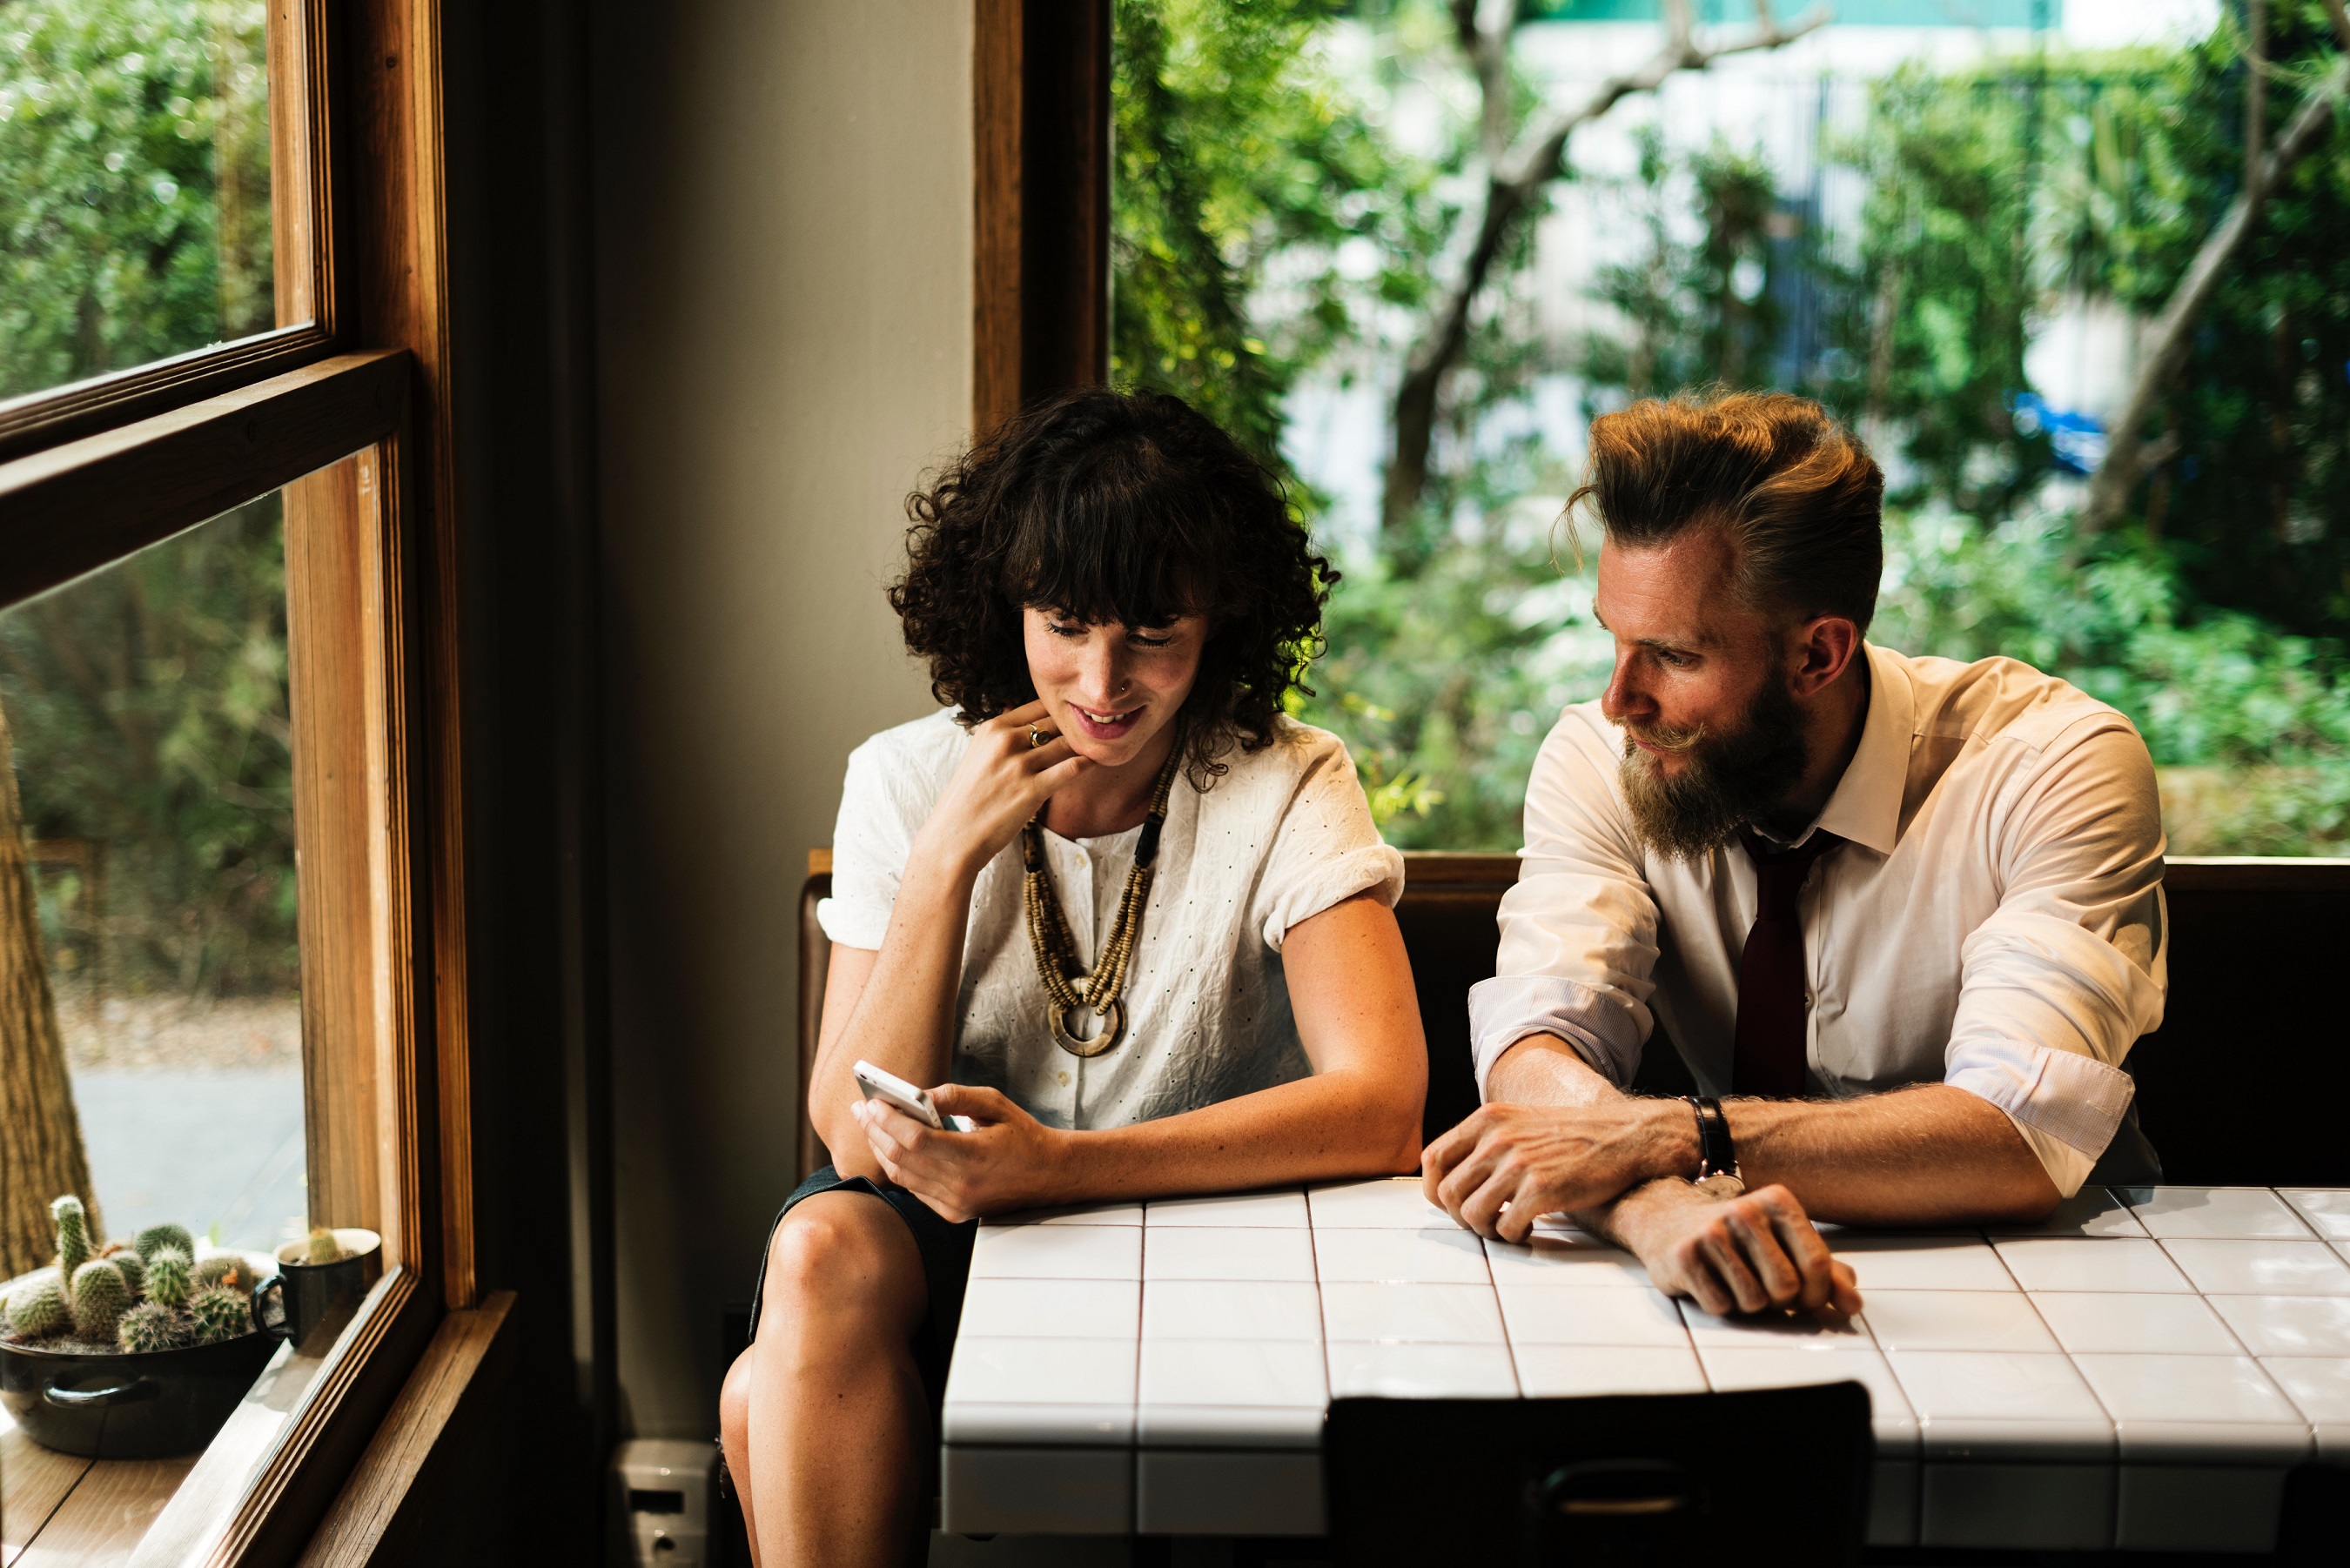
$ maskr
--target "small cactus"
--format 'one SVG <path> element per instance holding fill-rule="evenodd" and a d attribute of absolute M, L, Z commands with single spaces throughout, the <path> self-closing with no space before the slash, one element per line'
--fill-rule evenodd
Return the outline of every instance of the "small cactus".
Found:
<path fill-rule="evenodd" d="M 133 1306 L 123 1314 L 118 1325 L 117 1339 L 123 1352 L 142 1353 L 181 1348 L 195 1343 L 195 1329 L 188 1314 L 151 1302 Z"/>
<path fill-rule="evenodd" d="M 231 1288 L 213 1287 L 197 1293 L 189 1302 L 188 1315 L 192 1320 L 199 1343 L 208 1344 L 236 1338 L 253 1330 L 251 1308 L 247 1299 Z"/>
<path fill-rule="evenodd" d="M 113 1243 L 101 1256 L 111 1263 L 123 1274 L 133 1302 L 137 1302 L 143 1297 L 145 1268 L 138 1253 L 125 1243 Z"/>
<path fill-rule="evenodd" d="M 120 1318 L 130 1303 L 129 1288 L 122 1273 L 110 1261 L 93 1259 L 84 1262 L 72 1275 L 71 1311 L 76 1336 L 86 1341 L 101 1344 L 114 1343 Z"/>
<path fill-rule="evenodd" d="M 26 1281 L 12 1293 L 6 1304 L 7 1324 L 17 1334 L 29 1339 L 43 1339 L 63 1332 L 70 1324 L 70 1313 L 57 1274 L 45 1270 Z"/>
<path fill-rule="evenodd" d="M 332 1230 L 325 1227 L 316 1227 L 309 1233 L 303 1262 L 312 1265 L 328 1264 L 338 1261 L 345 1256 Z"/>
<path fill-rule="evenodd" d="M 241 1256 L 231 1251 L 215 1254 L 197 1263 L 191 1277 L 193 1288 L 225 1287 L 249 1296 L 257 1281 L 254 1268 Z"/>
<path fill-rule="evenodd" d="M 159 1246 L 147 1259 L 145 1269 L 145 1290 L 148 1299 L 169 1308 L 180 1308 L 189 1300 L 192 1269 L 188 1254 L 174 1245 Z"/>
<path fill-rule="evenodd" d="M 61 1195 L 52 1202 L 51 1210 L 57 1231 L 60 1278 L 70 1280 L 91 1257 L 93 1250 L 86 1209 L 78 1196 Z"/>
<path fill-rule="evenodd" d="M 143 1262 L 151 1263 L 153 1253 L 161 1247 L 175 1247 L 187 1258 L 192 1259 L 196 1251 L 193 1237 L 184 1227 L 170 1223 L 161 1223 L 142 1229 L 136 1237 L 135 1247 Z"/>

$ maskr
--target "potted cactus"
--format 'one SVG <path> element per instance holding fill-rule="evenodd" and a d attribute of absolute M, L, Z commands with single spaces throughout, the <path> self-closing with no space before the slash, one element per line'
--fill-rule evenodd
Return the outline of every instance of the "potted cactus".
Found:
<path fill-rule="evenodd" d="M 192 1234 L 176 1224 L 151 1225 L 131 1241 L 97 1245 L 81 1199 L 68 1194 L 52 1203 L 58 1248 L 54 1262 L 0 1287 L 0 1403 L 36 1442 L 66 1452 L 99 1458 L 153 1458 L 194 1451 L 208 1443 L 269 1359 L 276 1340 L 255 1323 L 252 1297 L 269 1272 L 266 1262 L 233 1251 L 200 1257 Z"/>

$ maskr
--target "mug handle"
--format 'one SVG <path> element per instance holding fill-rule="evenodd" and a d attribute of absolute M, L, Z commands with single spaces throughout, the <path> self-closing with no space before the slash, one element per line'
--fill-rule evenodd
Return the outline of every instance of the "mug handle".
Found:
<path fill-rule="evenodd" d="M 130 1382 L 96 1389 L 69 1389 L 52 1386 L 44 1389 L 44 1399 L 51 1406 L 64 1409 L 92 1408 L 105 1409 L 119 1405 L 127 1405 L 151 1400 L 159 1397 L 161 1388 L 151 1378 L 139 1377 Z"/>
<path fill-rule="evenodd" d="M 255 1285 L 251 1297 L 250 1311 L 255 1328 L 281 1340 L 290 1340 L 294 1330 L 284 1301 L 285 1278 L 282 1273 L 275 1273 Z"/>

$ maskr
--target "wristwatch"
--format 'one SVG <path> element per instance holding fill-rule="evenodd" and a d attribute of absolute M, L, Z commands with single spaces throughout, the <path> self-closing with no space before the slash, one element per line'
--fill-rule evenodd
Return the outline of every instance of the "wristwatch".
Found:
<path fill-rule="evenodd" d="M 1726 1176 L 1743 1184 L 1731 1136 L 1719 1097 L 1708 1096 L 1682 1096 L 1692 1107 L 1696 1115 L 1700 1141 L 1700 1168 L 1690 1180 L 1701 1184 L 1717 1176 Z"/>

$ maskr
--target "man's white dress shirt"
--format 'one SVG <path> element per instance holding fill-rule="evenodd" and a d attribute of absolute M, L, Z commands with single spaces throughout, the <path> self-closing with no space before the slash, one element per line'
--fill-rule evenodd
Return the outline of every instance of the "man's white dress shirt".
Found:
<path fill-rule="evenodd" d="M 1202 794 L 1179 775 L 1170 799 L 1147 908 L 1124 992 L 1128 1022 L 1125 1041 L 1099 1056 L 1083 1060 L 1058 1048 L 1048 1030 L 1049 1002 L 1024 925 L 1023 849 L 1017 837 L 977 877 L 965 940 L 951 1080 L 998 1087 L 1044 1124 L 1065 1128 L 1104 1128 L 1181 1112 L 1309 1075 L 1285 985 L 1280 953 L 1288 929 L 1357 893 L 1375 891 L 1392 906 L 1403 888 L 1404 862 L 1379 836 L 1345 744 L 1328 732 L 1277 716 L 1272 743 L 1253 753 L 1229 748 L 1220 759 L 1229 771 Z M 879 950 L 916 836 L 937 804 L 971 742 L 949 711 L 875 734 L 850 755 L 834 843 L 833 896 L 818 905 L 818 921 L 836 943 Z M 1081 961 L 1089 964 L 1113 929 L 1141 829 L 1077 841 L 1045 832 L 1047 869 Z"/>
<path fill-rule="evenodd" d="M 1849 841 L 1817 862 L 1801 897 L 1809 996 L 1806 1093 L 1843 1098 L 1935 1080 L 1975 1093 L 2010 1116 L 2062 1193 L 2075 1192 L 2116 1130 L 2133 1090 L 2119 1065 L 2134 1041 L 2160 1023 L 2167 981 L 2162 830 L 2151 757 L 2126 717 L 2065 683 L 2012 659 L 1917 659 L 1867 645 L 1870 695 L 1859 747 L 1814 827 Z M 1754 867 L 1737 845 L 1689 863 L 1653 854 L 1637 835 L 1617 776 L 1625 738 L 1592 701 L 1567 709 L 1545 742 L 1529 780 L 1521 879 L 1502 900 L 1498 974 L 1471 992 L 1471 1033 L 1480 1092 L 1499 1055 L 1529 1033 L 1555 1033 L 1612 1082 L 1628 1085 L 1658 1019 L 1707 1094 L 1730 1092 L 1741 953 L 1758 906 Z"/>

